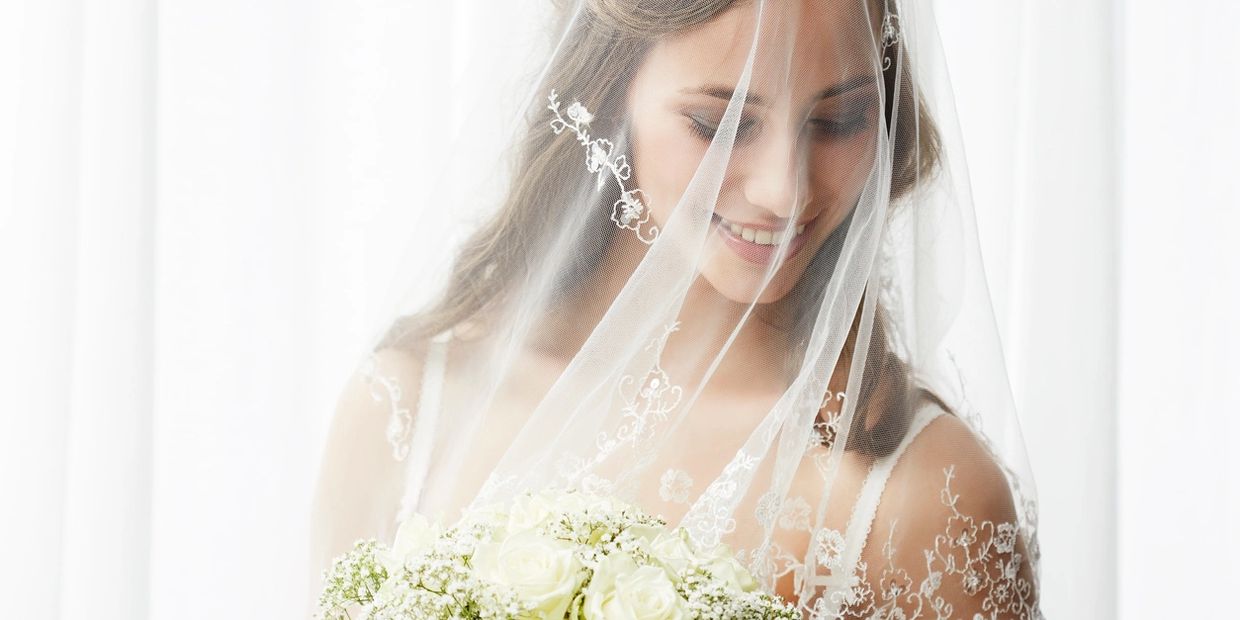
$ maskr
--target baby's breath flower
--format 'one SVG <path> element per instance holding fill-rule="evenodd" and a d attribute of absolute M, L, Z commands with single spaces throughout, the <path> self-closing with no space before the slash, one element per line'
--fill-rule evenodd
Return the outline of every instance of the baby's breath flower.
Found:
<path fill-rule="evenodd" d="M 324 575 L 325 586 L 318 605 L 323 620 L 345 620 L 356 610 L 362 620 L 452 619 L 481 620 L 522 620 L 594 617 L 606 610 L 637 608 L 699 619 L 795 620 L 794 608 L 772 595 L 758 590 L 752 576 L 721 546 L 702 554 L 690 547 L 683 528 L 668 532 L 665 521 L 615 499 L 576 492 L 547 491 L 522 497 L 510 510 L 494 506 L 464 516 L 456 526 L 443 530 L 424 520 L 407 524 L 392 550 L 372 540 L 358 542 L 353 550 L 337 559 Z"/>
<path fill-rule="evenodd" d="M 325 585 L 318 602 L 320 617 L 326 620 L 349 619 L 348 609 L 355 605 L 363 606 L 371 603 L 388 576 L 386 570 L 377 558 L 377 553 L 383 548 L 373 540 L 358 541 L 352 550 L 334 560 L 332 566 L 323 573 Z"/>
<path fill-rule="evenodd" d="M 692 617 L 698 620 L 730 620 L 738 618 L 757 620 L 797 620 L 800 616 L 793 606 L 768 593 L 758 591 L 746 592 L 738 589 L 726 580 L 716 578 L 703 568 L 695 567 L 681 572 L 679 590 L 687 601 Z"/>

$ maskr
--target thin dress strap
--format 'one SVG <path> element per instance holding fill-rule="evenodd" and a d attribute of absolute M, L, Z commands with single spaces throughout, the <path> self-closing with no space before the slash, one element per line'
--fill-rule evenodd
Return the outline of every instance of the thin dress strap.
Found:
<path fill-rule="evenodd" d="M 414 421 L 409 455 L 406 461 L 405 488 L 397 518 L 397 522 L 403 522 L 416 512 L 428 473 L 433 451 L 437 425 L 441 411 L 446 365 L 447 350 L 451 335 L 449 331 L 430 340 L 422 374 L 419 401 Z"/>
<path fill-rule="evenodd" d="M 917 435 L 936 418 L 946 412 L 935 404 L 928 404 L 917 411 L 902 441 L 892 453 L 876 460 L 867 475 L 848 523 L 843 551 L 841 555 L 841 571 L 837 574 L 846 585 L 843 591 L 848 592 L 855 586 L 858 577 L 855 573 L 875 517 L 880 500 L 888 480 L 896 464 Z"/>

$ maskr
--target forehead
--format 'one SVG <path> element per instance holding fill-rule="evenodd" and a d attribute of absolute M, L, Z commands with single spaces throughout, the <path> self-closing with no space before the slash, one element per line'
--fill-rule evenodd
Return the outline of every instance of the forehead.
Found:
<path fill-rule="evenodd" d="M 669 81 L 698 84 L 711 83 L 732 86 L 739 82 L 756 35 L 758 39 L 749 91 L 770 96 L 784 94 L 798 95 L 817 91 L 851 77 L 875 73 L 879 61 L 875 34 L 882 15 L 875 15 L 871 0 L 768 0 L 764 2 L 740 2 L 710 21 L 662 40 L 653 46 L 647 59 Z"/>

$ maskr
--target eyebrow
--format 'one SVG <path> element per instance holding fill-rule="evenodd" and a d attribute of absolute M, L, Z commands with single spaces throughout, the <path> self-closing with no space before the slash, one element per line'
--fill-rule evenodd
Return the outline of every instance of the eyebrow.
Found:
<path fill-rule="evenodd" d="M 862 75 L 851 78 L 818 92 L 813 99 L 815 101 L 830 98 L 869 84 L 876 83 L 877 78 L 873 75 Z M 698 94 L 729 101 L 734 97 L 735 89 L 723 85 L 709 84 L 694 88 L 681 89 L 683 94 Z M 767 100 L 760 95 L 752 93 L 746 93 L 745 105 L 767 106 Z"/>

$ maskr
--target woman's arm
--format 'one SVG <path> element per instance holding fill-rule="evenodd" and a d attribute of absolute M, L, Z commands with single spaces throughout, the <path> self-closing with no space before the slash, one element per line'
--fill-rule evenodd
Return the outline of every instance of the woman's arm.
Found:
<path fill-rule="evenodd" d="M 877 608 L 900 607 L 909 617 L 984 618 L 1037 618 L 1037 591 L 1033 563 L 1022 532 L 1006 477 L 984 445 L 961 419 L 945 414 L 930 424 L 910 445 L 891 475 L 863 553 L 867 582 Z"/>
<path fill-rule="evenodd" d="M 393 432 L 412 424 L 419 390 L 421 363 L 409 352 L 383 349 L 351 377 L 338 400 L 321 461 L 312 514 L 311 569 L 312 591 L 316 597 L 321 585 L 321 572 L 329 566 L 333 558 L 349 550 L 358 539 L 389 539 L 394 533 L 396 516 L 404 485 L 404 456 L 400 449 L 408 447 L 408 433 Z"/>

